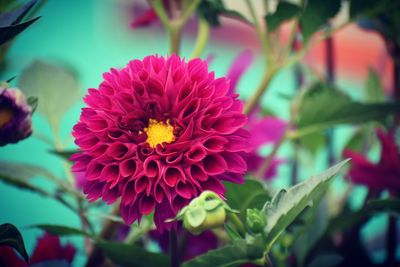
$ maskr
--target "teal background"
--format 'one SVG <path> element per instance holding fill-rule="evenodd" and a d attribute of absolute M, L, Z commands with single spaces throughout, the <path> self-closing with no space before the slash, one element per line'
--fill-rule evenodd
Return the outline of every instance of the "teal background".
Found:
<path fill-rule="evenodd" d="M 126 1 L 72 0 L 68 1 L 58 0 L 49 0 L 38 13 L 43 17 L 15 40 L 7 56 L 7 68 L 0 78 L 5 80 L 16 75 L 17 79 L 23 69 L 35 59 L 41 59 L 49 62 L 61 64 L 73 69 L 77 75 L 82 97 L 89 87 L 97 87 L 102 79 L 102 73 L 108 71 L 110 67 L 122 67 L 130 60 L 152 54 L 166 55 L 168 48 L 168 41 L 165 33 L 158 26 L 142 29 L 133 30 L 129 28 L 130 21 Z M 48 223 L 79 227 L 80 223 L 76 215 L 53 200 L 0 183 L 0 223 L 7 222 L 13 223 L 21 229 L 29 252 L 33 249 L 40 231 L 27 227 L 30 225 Z M 28 163 L 47 167 L 50 171 L 59 176 L 65 178 L 62 167 L 62 161 L 48 152 L 52 147 L 35 137 L 39 134 L 53 139 L 48 124 L 42 116 L 36 113 L 33 118 L 34 136 L 15 145 L 10 145 L 0 148 L 0 159 L 4 160 Z M 281 118 L 288 118 L 288 101 L 279 94 L 294 95 L 295 87 L 292 70 L 288 69 L 278 75 L 262 102 L 266 106 Z M 225 74 L 235 56 L 245 48 L 213 38 L 208 45 L 204 56 L 211 53 L 215 56 L 209 68 L 217 73 L 217 77 Z M 239 91 L 244 98 L 251 94 L 251 89 L 255 88 L 260 80 L 263 64 L 256 56 L 255 62 L 240 82 Z M 62 137 L 66 148 L 73 148 L 71 129 L 78 119 L 82 104 L 80 100 L 62 119 Z M 326 151 L 322 151 L 314 158 L 304 154 L 300 163 L 305 167 L 300 173 L 302 178 L 325 168 Z M 335 148 L 339 155 L 353 127 L 341 127 L 336 132 L 337 138 Z M 73 242 L 79 249 L 73 266 L 82 266 L 84 258 L 82 238 L 63 238 Z M 274 185 L 279 186 L 287 185 L 290 175 L 290 168 L 286 165 L 279 169 L 278 179 L 274 180 Z M 386 219 L 382 217 L 374 220 L 364 231 L 384 232 Z M 367 190 L 361 187 L 356 187 L 352 195 L 354 208 L 360 205 Z M 184 38 L 182 56 L 188 56 L 194 43 L 193 34 L 188 38 Z M 338 81 L 343 87 L 357 95 L 359 91 L 352 81 Z M 341 192 L 345 186 L 343 180 L 339 179 L 335 183 L 335 192 Z M 289 145 L 285 145 L 279 154 L 283 157 L 290 155 L 291 151 Z M 44 187 L 53 186 L 37 177 L 34 182 Z"/>

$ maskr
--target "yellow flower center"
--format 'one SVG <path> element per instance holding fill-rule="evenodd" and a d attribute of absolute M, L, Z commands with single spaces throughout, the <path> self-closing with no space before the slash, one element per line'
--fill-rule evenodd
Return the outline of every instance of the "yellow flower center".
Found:
<path fill-rule="evenodd" d="M 4 109 L 0 109 L 0 127 L 2 127 L 9 122 L 10 122 L 13 117 L 13 111 L 9 108 L 2 108 Z"/>
<path fill-rule="evenodd" d="M 175 141 L 174 131 L 174 127 L 168 121 L 165 123 L 161 121 L 158 121 L 154 119 L 149 119 L 148 127 L 143 129 L 146 134 L 147 134 L 147 138 L 146 142 L 150 145 L 150 147 L 154 148 L 159 144 L 166 143 L 170 143 L 174 141 Z"/>

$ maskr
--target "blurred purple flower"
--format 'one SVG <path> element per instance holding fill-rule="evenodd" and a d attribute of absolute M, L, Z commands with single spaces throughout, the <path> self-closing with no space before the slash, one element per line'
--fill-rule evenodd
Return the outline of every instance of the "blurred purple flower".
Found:
<path fill-rule="evenodd" d="M 352 165 L 348 175 L 355 184 L 361 184 L 366 186 L 370 189 L 377 190 L 383 190 L 387 189 L 394 192 L 399 192 L 400 188 L 400 156 L 398 148 L 395 142 L 394 134 L 390 133 L 386 133 L 381 129 L 377 129 L 377 135 L 381 144 L 381 156 L 378 163 L 372 163 L 362 154 L 349 150 L 344 151 L 344 156 L 352 158 Z"/>
<path fill-rule="evenodd" d="M 70 244 L 62 245 L 58 236 L 51 235 L 46 233 L 37 240 L 37 244 L 29 261 L 29 265 L 19 257 L 11 247 L 5 246 L 0 246 L 0 266 L 19 267 L 23 267 L 32 266 L 35 264 L 49 262 L 56 263 L 60 263 L 56 266 L 64 266 L 66 263 L 71 264 L 73 260 L 76 251 L 74 247 Z"/>
<path fill-rule="evenodd" d="M 260 117 L 260 108 L 258 107 L 248 116 L 247 130 L 251 133 L 250 143 L 253 148 L 252 152 L 248 153 L 243 156 L 247 164 L 249 173 L 256 173 L 264 161 L 264 157 L 260 156 L 258 153 L 262 146 L 278 142 L 282 138 L 288 123 L 276 117 L 270 116 Z M 230 81 L 230 94 L 234 94 L 237 89 L 237 85 L 243 75 L 251 65 L 253 58 L 251 51 L 245 50 L 234 59 L 227 73 L 227 77 Z M 269 167 L 263 176 L 264 179 L 270 179 L 276 176 L 278 166 L 286 161 L 282 159 L 274 159 Z"/>
<path fill-rule="evenodd" d="M 73 172 L 73 173 L 75 180 L 75 184 L 76 188 L 81 189 L 83 189 L 85 182 L 86 182 L 85 173 L 84 171 L 75 171 L 77 172 Z"/>
<path fill-rule="evenodd" d="M 182 255 L 181 255 L 183 262 L 205 253 L 210 250 L 218 248 L 218 239 L 216 235 L 211 231 L 205 231 L 198 235 L 194 235 L 188 232 L 184 232 L 184 230 L 179 226 L 178 232 L 178 236 L 183 239 L 178 242 L 185 242 L 185 246 L 182 246 Z M 162 234 L 158 231 L 154 230 L 149 232 L 150 238 L 158 242 L 162 251 L 168 254 L 169 248 L 169 232 L 164 231 Z M 187 236 L 184 235 L 187 234 Z"/>
<path fill-rule="evenodd" d="M 26 99 L 22 92 L 18 89 L 0 88 L 0 147 L 10 143 L 16 143 L 21 140 L 26 138 L 31 135 L 32 131 L 31 124 L 31 120 L 32 108 L 28 104 Z"/>

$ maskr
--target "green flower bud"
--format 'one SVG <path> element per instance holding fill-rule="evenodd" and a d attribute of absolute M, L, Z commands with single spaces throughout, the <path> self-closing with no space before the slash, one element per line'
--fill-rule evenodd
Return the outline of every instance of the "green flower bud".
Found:
<path fill-rule="evenodd" d="M 235 212 L 234 210 L 230 209 L 228 205 L 215 193 L 211 191 L 203 191 L 198 197 L 194 199 L 185 207 L 180 211 L 175 219 L 183 220 L 183 226 L 190 232 L 194 234 L 199 234 L 207 229 L 211 229 L 222 226 L 224 225 L 226 218 L 226 211 Z"/>
<path fill-rule="evenodd" d="M 257 209 L 247 209 L 246 214 L 246 223 L 249 229 L 254 233 L 262 233 L 266 223 L 265 213 L 264 215 L 263 212 Z"/>

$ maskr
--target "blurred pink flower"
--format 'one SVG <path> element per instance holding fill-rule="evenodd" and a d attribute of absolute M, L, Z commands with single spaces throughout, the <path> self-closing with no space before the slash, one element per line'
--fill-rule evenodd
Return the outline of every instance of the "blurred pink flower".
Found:
<path fill-rule="evenodd" d="M 252 151 L 243 156 L 247 164 L 249 172 L 255 173 L 264 161 L 264 157 L 259 155 L 259 151 L 264 145 L 273 144 L 279 141 L 285 132 L 288 123 L 276 117 L 270 116 L 260 117 L 260 108 L 255 108 L 248 118 L 248 122 L 246 128 L 250 133 L 250 144 L 252 148 Z M 251 51 L 245 50 L 238 55 L 233 61 L 228 71 L 227 77 L 230 81 L 230 94 L 234 94 L 237 89 L 237 85 L 243 75 L 251 65 L 253 58 Z M 278 166 L 286 161 L 282 159 L 274 159 L 269 167 L 266 171 L 263 177 L 265 179 L 270 179 L 276 176 Z"/>
<path fill-rule="evenodd" d="M 352 158 L 352 165 L 348 174 L 354 184 L 361 184 L 366 186 L 371 189 L 378 190 L 384 190 L 386 189 L 395 192 L 399 192 L 400 188 L 400 156 L 399 149 L 395 142 L 394 135 L 391 133 L 386 133 L 381 129 L 377 129 L 377 135 L 381 144 L 381 155 L 378 163 L 373 163 L 369 161 L 365 155 L 349 150 L 344 150 L 344 156 Z"/>
<path fill-rule="evenodd" d="M 157 14 L 154 10 L 153 8 L 148 8 L 141 14 L 137 17 L 134 18 L 130 24 L 130 26 L 134 29 L 136 28 L 148 26 L 155 22 L 159 20 Z M 169 2 L 168 0 L 164 0 L 163 3 L 166 10 L 169 10 Z"/>
<path fill-rule="evenodd" d="M 58 236 L 51 235 L 46 232 L 42 237 L 38 238 L 36 246 L 31 257 L 30 256 L 29 265 L 17 255 L 13 248 L 6 246 L 0 246 L 0 266 L 15 267 L 28 267 L 28 266 L 40 263 L 52 262 L 54 264 L 71 264 L 73 260 L 76 250 L 71 244 L 62 245 Z"/>

